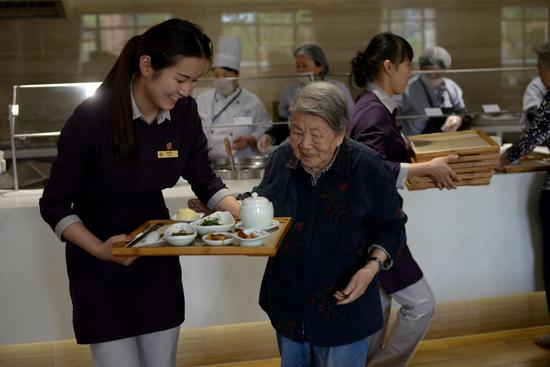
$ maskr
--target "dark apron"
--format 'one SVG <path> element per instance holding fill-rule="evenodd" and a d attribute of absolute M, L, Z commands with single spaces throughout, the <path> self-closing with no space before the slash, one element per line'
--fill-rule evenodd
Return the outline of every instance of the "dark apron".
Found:
<path fill-rule="evenodd" d="M 470 122 L 470 118 L 464 115 L 467 111 L 464 109 L 459 109 L 451 107 L 441 107 L 441 103 L 436 103 L 432 98 L 429 92 L 422 81 L 420 83 L 431 108 L 440 108 L 444 116 L 438 116 L 430 117 L 427 122 L 426 126 L 420 134 L 437 133 L 442 132 L 441 128 L 444 124 L 449 114 L 453 114 L 460 115 L 463 121 L 461 125 L 458 130 L 465 130 L 469 128 Z M 448 91 L 445 92 L 449 93 Z"/>
<path fill-rule="evenodd" d="M 77 246 L 69 243 L 66 246 L 66 257 L 70 291 L 73 307 L 73 326 L 78 344 L 87 344 L 105 342 L 169 329 L 179 325 L 184 321 L 184 297 L 181 276 L 181 269 L 178 257 L 139 257 L 129 267 L 111 262 L 99 260 Z M 102 241 L 115 234 L 128 233 L 139 226 L 147 218 L 168 218 L 168 213 L 161 196 L 141 199 L 134 198 L 124 202 L 106 202 L 99 205 L 79 206 L 78 211 L 82 220 Z M 101 218 L 98 224 L 97 218 Z"/>

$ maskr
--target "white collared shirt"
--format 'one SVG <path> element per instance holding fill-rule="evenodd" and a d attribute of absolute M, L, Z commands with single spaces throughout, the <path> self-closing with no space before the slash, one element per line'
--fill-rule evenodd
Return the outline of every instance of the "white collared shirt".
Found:
<path fill-rule="evenodd" d="M 134 98 L 132 89 L 133 81 L 133 77 L 132 80 L 130 87 L 131 102 L 132 112 L 132 119 L 134 120 L 139 118 L 143 120 L 145 122 L 149 124 L 150 124 L 145 118 L 145 117 L 137 105 Z M 166 120 L 166 119 L 171 120 L 170 110 L 159 110 L 159 112 L 156 118 L 157 122 L 158 126 L 159 125 Z"/>
<path fill-rule="evenodd" d="M 377 85 L 378 84 L 372 83 L 368 83 L 367 88 L 367 89 L 378 97 L 378 98 L 384 105 L 389 111 L 392 115 L 393 113 L 397 107 L 397 102 L 388 94 Z"/>
<path fill-rule="evenodd" d="M 209 155 L 211 159 L 223 158 L 228 157 L 224 145 L 224 138 L 228 138 L 232 140 L 239 136 L 247 135 L 251 135 L 258 139 L 262 136 L 267 128 L 258 124 L 271 122 L 268 113 L 262 101 L 256 95 L 244 88 L 237 88 L 233 93 L 227 96 L 220 95 L 215 89 L 210 89 L 200 94 L 196 99 L 198 110 L 202 123 L 204 132 L 207 138 L 208 143 Z M 250 147 L 246 147 L 245 149 L 234 152 L 234 157 L 241 158 L 252 156 L 258 154 Z M 219 114 L 215 121 L 211 121 L 216 114 Z M 227 127 L 216 127 L 224 124 Z M 234 127 L 230 125 L 238 125 Z"/>

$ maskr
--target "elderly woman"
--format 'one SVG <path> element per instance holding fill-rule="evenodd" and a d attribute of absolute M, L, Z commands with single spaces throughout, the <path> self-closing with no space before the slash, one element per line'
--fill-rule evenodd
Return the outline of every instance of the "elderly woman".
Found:
<path fill-rule="evenodd" d="M 397 97 L 399 115 L 405 117 L 400 120 L 403 132 L 407 135 L 411 135 L 427 133 L 456 131 L 460 128 L 463 129 L 468 125 L 470 120 L 464 103 L 462 90 L 458 84 L 452 80 L 443 77 L 445 71 L 451 67 L 452 60 L 450 54 L 443 47 L 433 47 L 425 50 L 419 57 L 419 66 L 421 70 L 426 72 L 412 79 L 401 98 Z M 427 117 L 426 108 L 440 108 L 442 113 L 448 116 L 441 116 Z M 406 116 L 417 116 L 410 118 Z M 421 115 L 426 117 L 417 117 Z"/>
<path fill-rule="evenodd" d="M 294 52 L 296 72 L 296 81 L 286 86 L 280 96 L 278 108 L 278 115 L 279 121 L 288 121 L 289 115 L 289 108 L 296 94 L 303 86 L 312 81 L 325 81 L 338 87 L 344 95 L 347 105 L 347 115 L 349 118 L 353 105 L 353 99 L 349 90 L 345 84 L 341 82 L 328 77 L 330 69 L 327 59 L 322 49 L 318 45 L 312 44 L 306 44 L 296 48 Z M 288 126 L 284 125 L 276 125 L 262 136 L 258 142 L 258 150 L 261 152 L 266 152 L 270 150 L 272 145 L 279 144 L 285 140 L 289 134 Z"/>
<path fill-rule="evenodd" d="M 263 181 L 254 190 L 272 201 L 276 216 L 290 216 L 293 220 L 292 228 L 285 237 L 277 255 L 268 261 L 261 286 L 260 305 L 268 315 L 277 333 L 282 366 L 365 366 L 369 336 L 381 328 L 382 322 L 379 294 L 373 280 L 378 271 L 388 269 L 405 240 L 404 229 L 406 217 L 402 212 L 392 173 L 387 165 L 370 148 L 346 138 L 347 108 L 345 99 L 338 87 L 326 82 L 317 82 L 306 85 L 298 94 L 291 109 L 290 139 L 271 153 Z"/>
<path fill-rule="evenodd" d="M 541 80 L 547 91 L 528 130 L 520 137 L 519 141 L 513 144 L 501 157 L 501 168 L 507 163 L 516 161 L 522 156 L 527 154 L 533 150 L 537 145 L 544 145 L 550 149 L 550 41 L 534 49 L 538 56 L 538 73 Z M 542 256 L 543 272 L 547 304 L 549 313 L 550 313 L 550 172 L 547 172 L 541 190 L 539 202 L 541 218 L 543 243 Z M 540 346 L 546 348 L 550 348 L 550 333 L 542 336 L 536 337 L 535 342 Z"/>

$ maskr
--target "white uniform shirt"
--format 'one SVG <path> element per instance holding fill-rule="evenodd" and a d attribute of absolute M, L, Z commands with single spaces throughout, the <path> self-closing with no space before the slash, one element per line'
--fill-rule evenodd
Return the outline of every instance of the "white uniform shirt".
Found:
<path fill-rule="evenodd" d="M 223 158 L 227 157 L 224 144 L 224 138 L 228 137 L 232 142 L 236 137 L 246 135 L 253 135 L 257 140 L 267 130 L 267 126 L 256 126 L 253 124 L 270 122 L 269 116 L 265 107 L 261 100 L 254 94 L 242 88 L 237 88 L 233 93 L 226 97 L 218 93 L 213 89 L 207 91 L 199 95 L 196 100 L 198 107 L 198 111 L 202 121 L 203 129 L 208 141 L 209 155 L 211 159 Z M 249 147 L 242 150 L 234 151 L 234 156 L 240 158 L 256 155 L 255 151 Z M 241 125 L 247 123 L 251 126 L 228 127 L 214 128 L 217 125 Z M 219 114 L 214 121 L 212 121 L 214 116 Z"/>
<path fill-rule="evenodd" d="M 528 85 L 524 93 L 522 102 L 523 106 L 523 111 L 526 112 L 529 110 L 533 112 L 537 110 L 545 96 L 547 92 L 546 88 L 542 82 L 541 78 L 537 76 Z M 520 124 L 525 131 L 529 126 L 529 121 L 525 112 L 520 119 Z"/>

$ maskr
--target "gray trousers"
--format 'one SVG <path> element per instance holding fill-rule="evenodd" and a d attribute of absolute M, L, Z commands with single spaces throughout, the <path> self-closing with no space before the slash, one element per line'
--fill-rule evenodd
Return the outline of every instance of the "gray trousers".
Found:
<path fill-rule="evenodd" d="M 92 357 L 94 367 L 176 367 L 176 355 L 180 326 L 171 329 L 108 342 L 92 344 L 90 346 Z"/>
<path fill-rule="evenodd" d="M 428 328 L 435 310 L 435 299 L 429 286 L 423 277 L 418 282 L 390 295 L 386 294 L 383 289 L 379 286 L 384 320 L 383 328 L 369 338 L 369 344 L 367 362 L 366 367 L 395 367 L 406 366 L 417 346 L 426 334 Z M 392 299 L 401 305 L 397 317 L 385 346 L 384 341 L 387 331 Z"/>

